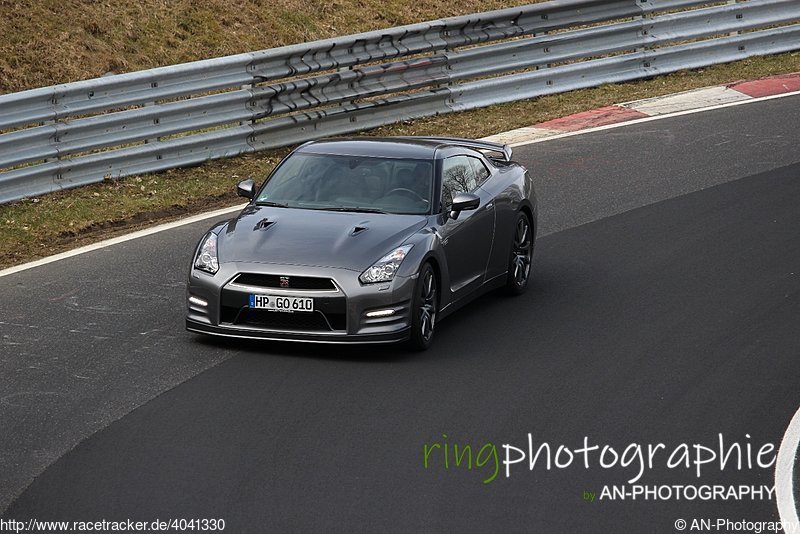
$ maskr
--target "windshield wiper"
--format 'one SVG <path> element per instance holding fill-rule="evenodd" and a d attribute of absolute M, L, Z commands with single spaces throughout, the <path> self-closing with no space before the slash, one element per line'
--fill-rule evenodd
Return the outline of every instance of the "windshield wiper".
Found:
<path fill-rule="evenodd" d="M 363 207 L 327 207 L 325 208 L 313 208 L 315 209 L 327 211 L 347 212 L 370 213 L 374 213 L 385 214 L 389 212 L 375 208 Z"/>
<path fill-rule="evenodd" d="M 288 204 L 271 201 L 264 200 L 262 201 L 257 201 L 254 203 L 258 206 L 262 206 L 275 207 L 285 208 L 289 207 Z"/>

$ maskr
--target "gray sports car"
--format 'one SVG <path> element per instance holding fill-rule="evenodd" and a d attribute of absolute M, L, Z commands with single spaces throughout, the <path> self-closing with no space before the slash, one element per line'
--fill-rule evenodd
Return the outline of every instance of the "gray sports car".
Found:
<path fill-rule="evenodd" d="M 500 287 L 511 294 L 523 294 L 529 282 L 537 226 L 537 201 L 530 176 L 524 168 L 511 161 L 511 150 L 506 145 L 452 138 L 397 137 L 323 140 L 302 144 L 279 164 L 259 189 L 252 179 L 238 183 L 237 192 L 251 201 L 236 218 L 210 228 L 197 246 L 188 281 L 186 327 L 189 331 L 234 337 L 321 342 L 408 342 L 420 351 L 430 346 L 437 322 L 481 293 Z"/>

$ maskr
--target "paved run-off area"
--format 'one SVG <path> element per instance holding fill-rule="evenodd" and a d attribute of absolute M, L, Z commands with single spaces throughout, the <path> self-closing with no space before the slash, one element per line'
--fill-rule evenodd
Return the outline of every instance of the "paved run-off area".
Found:
<path fill-rule="evenodd" d="M 632 478 L 627 468 L 520 469 L 484 485 L 485 469 L 443 469 L 440 463 L 423 467 L 423 445 L 446 440 L 452 444 L 524 446 L 529 431 L 536 441 L 579 448 L 585 435 L 597 444 L 699 443 L 711 447 L 722 433 L 728 443 L 777 444 L 798 405 L 800 294 L 799 139 L 800 97 L 789 97 L 517 147 L 516 156 L 535 176 L 542 212 L 534 285 L 526 296 L 511 300 L 492 294 L 442 323 L 433 351 L 418 356 L 397 348 L 312 347 L 204 340 L 182 332 L 183 284 L 191 249 L 208 222 L 158 234 L 0 279 L 4 301 L 2 374 L 15 379 L 2 382 L 2 486 L 6 503 L 40 471 L 45 470 L 7 511 L 5 517 L 111 518 L 222 517 L 233 531 L 320 530 L 334 523 L 344 530 L 471 530 L 672 532 L 675 519 L 705 516 L 766 521 L 777 517 L 773 501 L 583 501 L 583 495 Z M 662 464 L 645 473 L 642 484 L 724 484 L 773 485 L 770 469 L 708 470 L 665 469 Z"/>

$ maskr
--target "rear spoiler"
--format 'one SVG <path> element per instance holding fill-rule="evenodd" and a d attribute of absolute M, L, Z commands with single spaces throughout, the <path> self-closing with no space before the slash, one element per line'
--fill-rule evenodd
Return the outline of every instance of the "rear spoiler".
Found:
<path fill-rule="evenodd" d="M 461 146 L 477 150 L 483 150 L 498 153 L 502 155 L 502 160 L 506 162 L 510 162 L 512 157 L 512 150 L 510 146 L 506 144 L 502 144 L 485 141 L 446 137 L 418 136 L 401 136 L 406 139 L 432 141 L 436 141 L 452 145 Z"/>

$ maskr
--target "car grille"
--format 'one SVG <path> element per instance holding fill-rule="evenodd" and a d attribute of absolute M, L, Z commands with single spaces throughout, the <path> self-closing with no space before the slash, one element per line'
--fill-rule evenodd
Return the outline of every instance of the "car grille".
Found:
<path fill-rule="evenodd" d="M 328 278 L 311 277 L 303 276 L 287 276 L 253 273 L 241 273 L 231 282 L 235 284 L 256 287 L 282 289 L 309 290 L 324 291 L 335 291 L 337 288 L 332 279 Z M 284 285 L 281 284 L 281 278 L 285 278 Z"/>
<path fill-rule="evenodd" d="M 283 312 L 261 309 L 250 309 L 249 304 L 249 296 L 254 291 L 246 289 L 256 283 L 263 282 L 270 283 L 279 281 L 279 275 L 240 274 L 230 283 L 223 288 L 220 297 L 220 323 L 225 324 L 247 326 L 267 330 L 289 332 L 315 332 L 326 333 L 330 332 L 343 333 L 347 332 L 347 302 L 345 296 L 340 292 L 329 278 L 298 277 L 290 277 L 290 281 L 297 282 L 292 288 L 296 291 L 302 289 L 299 285 L 305 284 L 305 288 L 320 287 L 326 282 L 326 289 L 335 289 L 327 294 L 314 296 L 314 312 Z M 270 286 L 263 286 L 268 294 L 270 289 L 277 289 Z"/>
<path fill-rule="evenodd" d="M 312 313 L 286 313 L 255 309 L 245 307 L 239 310 L 228 307 L 223 307 L 223 322 L 229 322 L 236 325 L 245 325 L 261 327 L 272 330 L 287 331 L 329 332 L 346 329 L 346 314 L 329 313 L 325 314 L 319 310 Z"/>

